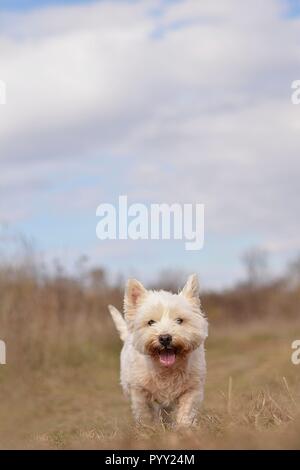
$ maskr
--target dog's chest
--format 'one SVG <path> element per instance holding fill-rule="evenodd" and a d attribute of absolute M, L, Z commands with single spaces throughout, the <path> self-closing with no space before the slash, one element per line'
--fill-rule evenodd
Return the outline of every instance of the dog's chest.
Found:
<path fill-rule="evenodd" d="M 148 380 L 146 387 L 151 396 L 152 401 L 154 401 L 160 404 L 165 406 L 169 405 L 178 399 L 178 398 L 188 387 L 189 382 L 190 382 L 188 373 L 180 370 L 173 373 L 167 374 L 158 374 L 152 373 Z"/>

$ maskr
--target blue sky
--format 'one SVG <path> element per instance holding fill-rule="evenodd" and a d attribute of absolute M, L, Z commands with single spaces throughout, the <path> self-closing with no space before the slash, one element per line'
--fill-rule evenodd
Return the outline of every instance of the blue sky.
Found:
<path fill-rule="evenodd" d="M 81 4 L 83 5 L 89 3 L 96 3 L 98 0 L 0 0 L 0 9 L 13 10 L 25 10 L 39 8 L 44 6 L 59 5 L 69 6 Z M 298 16 L 300 13 L 300 0 L 282 0 L 282 3 L 286 3 L 289 10 L 290 16 Z M 165 0 L 161 3 L 172 3 L 180 2 L 180 0 Z M 118 0 L 125 2 L 140 1 L 138 0 Z"/>
<path fill-rule="evenodd" d="M 289 2 L 289 15 L 284 14 L 277 0 L 254 0 L 243 5 L 237 0 L 213 1 L 206 3 L 191 0 L 175 1 L 146 0 L 142 2 L 67 2 L 1 1 L 0 8 L 8 10 L 0 18 L 1 36 L 0 78 L 7 84 L 7 104 L 0 107 L 1 174 L 0 179 L 0 221 L 4 232 L 21 233 L 35 241 L 36 247 L 49 262 L 58 256 L 69 269 L 73 269 L 79 255 L 88 254 L 90 266 L 103 265 L 114 273 L 135 274 L 146 282 L 162 269 L 179 269 L 199 272 L 204 286 L 220 287 L 232 284 L 243 276 L 241 254 L 254 245 L 268 250 L 274 269 L 279 273 L 299 251 L 298 192 L 300 169 L 298 156 L 300 109 L 290 104 L 291 82 L 299 77 L 299 2 Z M 199 252 L 185 252 L 183 242 L 149 241 L 145 242 L 119 241 L 100 242 L 96 237 L 96 208 L 102 202 L 116 202 L 120 194 L 127 194 L 130 202 L 155 203 L 205 203 L 205 247 Z M 52 5 L 51 11 L 36 7 Z M 68 5 L 62 11 L 58 5 Z M 290 17 L 295 19 L 291 28 Z"/>
<path fill-rule="evenodd" d="M 1 8 L 10 9 L 29 9 L 38 8 L 43 6 L 56 5 L 72 5 L 88 3 L 89 0 L 1 0 L 0 4 Z M 95 0 L 90 0 L 90 4 L 91 2 Z"/>
<path fill-rule="evenodd" d="M 298 0 L 287 0 L 287 2 L 291 17 L 292 16 L 299 16 L 300 14 L 300 1 Z"/>

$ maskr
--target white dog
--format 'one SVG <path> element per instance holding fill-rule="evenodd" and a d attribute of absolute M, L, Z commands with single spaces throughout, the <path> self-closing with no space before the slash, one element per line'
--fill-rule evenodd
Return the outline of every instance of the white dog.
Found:
<path fill-rule="evenodd" d="M 138 422 L 148 423 L 160 417 L 165 418 L 174 414 L 176 424 L 186 426 L 193 425 L 200 404 L 203 399 L 206 370 L 204 343 L 208 333 L 208 323 L 201 310 L 197 275 L 191 275 L 182 291 L 178 294 L 173 294 L 162 290 L 158 291 L 146 290 L 140 282 L 130 279 L 127 284 L 124 302 L 125 319 L 115 307 L 109 306 L 110 312 L 124 345 L 121 354 L 121 382 L 124 392 L 130 397 L 134 416 Z"/>

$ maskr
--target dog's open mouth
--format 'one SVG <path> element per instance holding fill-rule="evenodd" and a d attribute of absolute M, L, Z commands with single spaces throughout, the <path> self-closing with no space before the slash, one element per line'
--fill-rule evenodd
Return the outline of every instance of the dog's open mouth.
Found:
<path fill-rule="evenodd" d="M 167 348 L 160 351 L 159 352 L 159 360 L 161 364 L 167 367 L 172 366 L 175 362 L 176 358 L 176 354 L 174 349 L 172 348 Z"/>

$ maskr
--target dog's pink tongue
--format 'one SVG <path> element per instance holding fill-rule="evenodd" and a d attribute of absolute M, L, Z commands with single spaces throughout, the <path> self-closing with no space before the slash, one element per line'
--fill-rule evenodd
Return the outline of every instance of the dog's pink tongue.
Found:
<path fill-rule="evenodd" d="M 159 355 L 160 363 L 164 365 L 165 366 L 170 366 L 174 364 L 176 359 L 175 354 L 173 351 L 161 351 Z"/>

